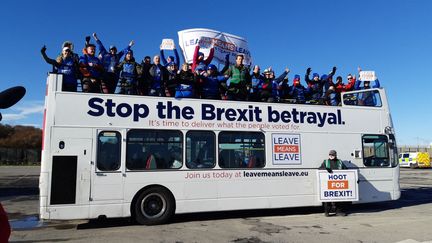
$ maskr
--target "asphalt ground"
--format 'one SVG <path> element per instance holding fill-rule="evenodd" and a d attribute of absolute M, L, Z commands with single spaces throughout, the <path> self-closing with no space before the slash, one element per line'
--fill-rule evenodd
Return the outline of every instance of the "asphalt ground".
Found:
<path fill-rule="evenodd" d="M 347 217 L 324 217 L 321 207 L 309 207 L 282 209 L 236 211 L 224 212 L 185 214 L 175 216 L 169 224 L 156 226 L 146 226 L 136 225 L 129 219 L 82 220 L 66 221 L 38 221 L 38 185 L 39 167 L 35 166 L 0 166 L 0 200 L 7 212 L 13 229 L 10 242 L 150 242 L 250 242 L 254 243 L 263 242 L 400 242 L 408 243 L 423 242 L 432 242 L 432 169 L 401 169 L 401 181 L 402 197 L 396 201 L 357 205 L 350 205 Z"/>

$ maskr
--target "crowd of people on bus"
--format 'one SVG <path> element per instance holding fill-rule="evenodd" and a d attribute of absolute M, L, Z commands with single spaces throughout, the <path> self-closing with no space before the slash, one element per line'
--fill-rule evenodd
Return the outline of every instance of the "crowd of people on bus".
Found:
<path fill-rule="evenodd" d="M 225 66 L 220 71 L 212 62 L 214 55 L 214 50 L 212 46 L 207 57 L 201 52 L 199 44 L 195 48 L 192 63 L 184 63 L 180 66 L 180 59 L 177 51 L 174 47 L 174 56 L 165 57 L 164 49 L 160 49 L 160 55 L 155 55 L 152 62 L 150 55 L 145 57 L 140 64 L 136 61 L 132 48 L 134 41 L 130 42 L 125 48 L 120 51 L 112 44 L 107 51 L 95 32 L 93 34 L 96 45 L 91 43 L 91 36 L 86 37 L 85 45 L 80 56 L 74 52 L 73 45 L 70 41 L 63 42 L 61 54 L 55 59 L 47 57 L 45 45 L 41 50 L 42 55 L 46 62 L 52 65 L 54 72 L 63 74 L 63 91 L 77 92 L 79 82 L 82 92 L 95 93 L 140 95 L 166 97 L 187 98 L 198 98 L 222 100 L 233 100 L 259 102 L 286 102 L 303 104 L 307 103 L 316 104 L 337 105 L 341 103 L 341 92 L 381 87 L 378 78 L 372 86 L 369 81 L 356 80 L 356 76 L 349 74 L 345 84 L 341 76 L 334 78 L 337 68 L 333 67 L 329 74 L 319 75 L 308 68 L 304 76 L 305 86 L 301 82 L 301 75 L 295 74 L 291 85 L 287 77 L 291 70 L 287 67 L 277 78 L 272 67 L 267 68 L 262 71 L 258 65 L 254 65 L 251 72 L 250 66 L 243 64 L 244 56 L 239 53 L 236 57 L 234 65 L 230 65 L 228 54 L 225 58 Z M 97 44 L 99 53 L 95 54 Z"/>

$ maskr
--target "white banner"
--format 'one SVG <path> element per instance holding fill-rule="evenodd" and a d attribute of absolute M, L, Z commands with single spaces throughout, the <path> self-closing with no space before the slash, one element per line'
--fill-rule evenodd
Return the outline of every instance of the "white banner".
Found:
<path fill-rule="evenodd" d="M 318 170 L 317 174 L 318 182 L 319 201 L 324 202 L 350 201 L 358 201 L 359 199 L 357 182 L 358 178 L 357 170 L 333 170 L 333 173 L 329 173 L 325 170 Z"/>
<path fill-rule="evenodd" d="M 252 61 L 250 50 L 249 50 L 246 39 L 241 37 L 218 31 L 209 29 L 186 29 L 178 32 L 179 38 L 179 45 L 183 52 L 183 54 L 187 63 L 192 63 L 194 51 L 197 44 L 200 46 L 200 52 L 204 53 L 206 59 L 212 46 L 214 46 L 215 51 L 213 61 L 223 64 L 225 63 L 225 57 L 228 53 L 230 55 L 229 59 L 231 64 L 235 64 L 235 58 L 237 54 L 244 54 L 244 65 L 251 65 Z"/>
<path fill-rule="evenodd" d="M 173 50 L 174 48 L 174 40 L 172 39 L 163 39 L 161 44 L 160 49 L 165 50 Z"/>
<path fill-rule="evenodd" d="M 375 71 L 360 71 L 359 76 L 360 74 L 359 80 L 362 81 L 375 81 L 377 79 L 375 73 Z"/>

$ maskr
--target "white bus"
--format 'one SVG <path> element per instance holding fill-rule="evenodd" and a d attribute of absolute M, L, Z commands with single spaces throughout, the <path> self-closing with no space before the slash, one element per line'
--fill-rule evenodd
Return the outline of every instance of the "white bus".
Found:
<path fill-rule="evenodd" d="M 359 203 L 397 200 L 400 196 L 398 156 L 393 127 L 385 92 L 382 88 L 344 93 L 342 106 L 226 101 L 195 99 L 182 99 L 123 95 L 61 92 L 62 75 L 49 74 L 47 84 L 43 129 L 43 145 L 40 181 L 40 219 L 89 219 L 101 216 L 112 217 L 133 217 L 140 224 L 157 224 L 166 222 L 174 214 L 232 210 L 319 206 L 316 171 L 331 149 L 337 150 L 338 156 L 349 169 L 358 170 Z M 375 106 L 362 106 L 359 97 L 373 96 Z"/>

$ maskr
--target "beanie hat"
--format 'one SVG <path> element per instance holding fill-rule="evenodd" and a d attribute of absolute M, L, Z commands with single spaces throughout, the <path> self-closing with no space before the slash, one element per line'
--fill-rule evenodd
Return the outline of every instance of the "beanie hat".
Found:
<path fill-rule="evenodd" d="M 317 73 L 313 73 L 313 77 L 319 77 L 319 74 Z"/>
<path fill-rule="evenodd" d="M 340 76 L 339 75 L 336 79 L 337 82 L 342 82 L 342 77 Z"/>
<path fill-rule="evenodd" d="M 265 69 L 263 73 L 265 74 L 268 73 L 273 73 L 273 72 L 272 68 L 269 68 Z"/>
<path fill-rule="evenodd" d="M 63 41 L 62 48 L 63 48 L 67 46 L 69 46 L 73 45 L 71 41 L 65 41 L 64 43 Z"/>
<path fill-rule="evenodd" d="M 326 80 L 328 77 L 329 76 L 325 74 L 321 76 L 321 80 Z"/>
<path fill-rule="evenodd" d="M 297 75 L 294 76 L 294 80 L 300 80 L 300 75 L 295 74 Z"/>
<path fill-rule="evenodd" d="M 209 66 L 208 64 L 207 70 L 217 70 L 217 67 L 215 65 L 211 64 Z"/>
<path fill-rule="evenodd" d="M 168 56 L 168 58 L 172 61 L 174 61 L 174 57 L 172 56 Z"/>
<path fill-rule="evenodd" d="M 204 58 L 204 53 L 200 52 L 198 52 L 198 56 L 203 56 Z"/>

